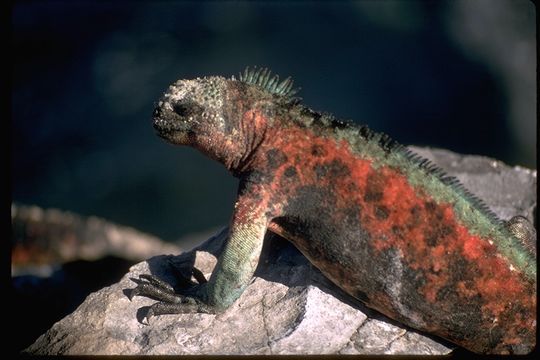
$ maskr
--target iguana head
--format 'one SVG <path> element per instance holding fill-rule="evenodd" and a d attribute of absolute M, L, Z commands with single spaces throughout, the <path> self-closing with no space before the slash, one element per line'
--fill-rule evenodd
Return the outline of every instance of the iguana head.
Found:
<path fill-rule="evenodd" d="M 170 86 L 161 98 L 153 112 L 153 125 L 159 136 L 174 144 L 183 145 L 195 145 L 201 135 L 205 136 L 209 132 L 221 132 L 225 129 L 224 104 L 226 85 L 226 79 L 222 77 L 207 77 L 190 80 L 179 80 Z"/>
<path fill-rule="evenodd" d="M 153 124 L 159 135 L 171 143 L 185 145 L 196 144 L 198 135 L 216 131 L 222 133 L 227 130 L 231 131 L 234 126 L 234 119 L 229 119 L 228 113 L 240 110 L 245 110 L 255 103 L 276 98 L 291 99 L 298 89 L 293 89 L 293 81 L 289 78 L 279 82 L 279 76 L 273 74 L 266 68 L 252 69 L 247 68 L 244 72 L 239 74 L 238 78 L 209 77 L 199 78 L 192 80 L 178 80 L 167 89 L 154 110 L 153 117 Z"/>
<path fill-rule="evenodd" d="M 214 76 L 187 80 L 178 80 L 168 88 L 159 101 L 153 112 L 153 125 L 159 136 L 173 144 L 193 146 L 208 156 L 221 162 L 230 170 L 246 169 L 245 161 L 263 139 L 264 129 L 272 119 L 272 114 L 276 108 L 293 100 L 292 95 L 295 91 L 289 78 L 279 82 L 279 77 L 270 73 L 267 69 L 247 70 L 238 77 L 227 78 Z"/>

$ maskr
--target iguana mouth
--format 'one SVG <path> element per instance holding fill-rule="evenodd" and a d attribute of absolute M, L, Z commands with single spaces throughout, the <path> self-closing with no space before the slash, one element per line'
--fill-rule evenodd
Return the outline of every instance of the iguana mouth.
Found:
<path fill-rule="evenodd" d="M 172 143 L 179 144 L 187 144 L 189 141 L 190 129 L 188 124 L 182 120 L 180 116 L 173 111 L 166 109 L 161 106 L 157 106 L 153 112 L 153 126 L 156 131 L 158 136 Z"/>

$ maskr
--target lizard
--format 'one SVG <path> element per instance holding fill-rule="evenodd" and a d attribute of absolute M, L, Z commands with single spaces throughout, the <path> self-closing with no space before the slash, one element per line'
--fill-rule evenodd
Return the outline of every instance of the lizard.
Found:
<path fill-rule="evenodd" d="M 194 147 L 210 158 L 219 161 L 239 180 L 238 194 L 230 223 L 228 237 L 209 280 L 195 268 L 191 270 L 197 282 L 178 290 L 153 275 L 145 274 L 134 280 L 137 284 L 129 296 L 145 296 L 160 300 L 148 309 L 146 320 L 158 315 L 182 313 L 221 313 L 237 300 L 250 282 L 257 266 L 266 231 L 270 231 L 290 241 L 329 279 L 348 294 L 383 314 L 412 328 L 444 338 L 470 351 L 490 354 L 529 353 L 536 345 L 536 229 L 523 217 L 517 216 L 506 222 L 501 220 L 479 199 L 463 187 L 459 181 L 382 133 L 303 106 L 290 77 L 282 80 L 265 68 L 246 69 L 236 77 L 211 76 L 174 82 L 162 95 L 153 112 L 153 125 L 158 135 L 169 143 Z"/>

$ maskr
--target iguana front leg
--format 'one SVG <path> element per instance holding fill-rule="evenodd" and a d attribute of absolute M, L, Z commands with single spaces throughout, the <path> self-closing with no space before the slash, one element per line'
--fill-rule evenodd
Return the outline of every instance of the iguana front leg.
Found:
<path fill-rule="evenodd" d="M 149 319 L 155 315 L 202 312 L 207 313 L 216 313 L 225 310 L 240 296 L 249 283 L 254 273 L 258 263 L 268 222 L 267 209 L 265 204 L 253 199 L 252 191 L 245 191 L 240 195 L 236 204 L 226 244 L 215 268 L 208 282 L 196 272 L 199 284 L 175 291 L 171 286 L 151 275 L 142 275 L 136 281 L 138 286 L 131 291 L 130 299 L 137 295 L 150 297 L 161 301 L 150 306 L 146 318 Z M 183 284 L 189 283 L 184 279 Z"/>
<path fill-rule="evenodd" d="M 228 240 L 208 283 L 207 288 L 207 303 L 219 310 L 223 310 L 230 306 L 235 300 L 239 298 L 251 280 L 258 264 L 268 221 L 262 209 L 244 209 L 242 203 L 238 202 L 231 226 Z"/>

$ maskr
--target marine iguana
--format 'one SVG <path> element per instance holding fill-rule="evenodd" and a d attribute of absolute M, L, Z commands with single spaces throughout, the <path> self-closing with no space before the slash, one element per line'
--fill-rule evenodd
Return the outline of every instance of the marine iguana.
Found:
<path fill-rule="evenodd" d="M 271 231 L 289 240 L 324 274 L 344 291 L 387 316 L 414 328 L 439 336 L 477 353 L 528 353 L 535 347 L 536 321 L 536 270 L 535 229 L 524 217 L 515 217 L 507 222 L 500 220 L 477 198 L 441 170 L 383 134 L 310 109 L 297 98 L 290 78 L 281 81 L 267 69 L 247 69 L 237 77 L 227 78 L 216 76 L 176 81 L 163 95 L 153 112 L 153 125 L 159 136 L 173 144 L 191 146 L 224 165 L 240 182 L 227 242 L 209 281 L 194 268 L 193 273 L 200 284 L 176 293 L 172 287 L 152 275 L 142 275 L 130 295 L 150 296 L 161 301 L 150 307 L 146 318 L 162 314 L 224 311 L 240 296 L 250 281 L 257 266 L 266 230 Z"/>

